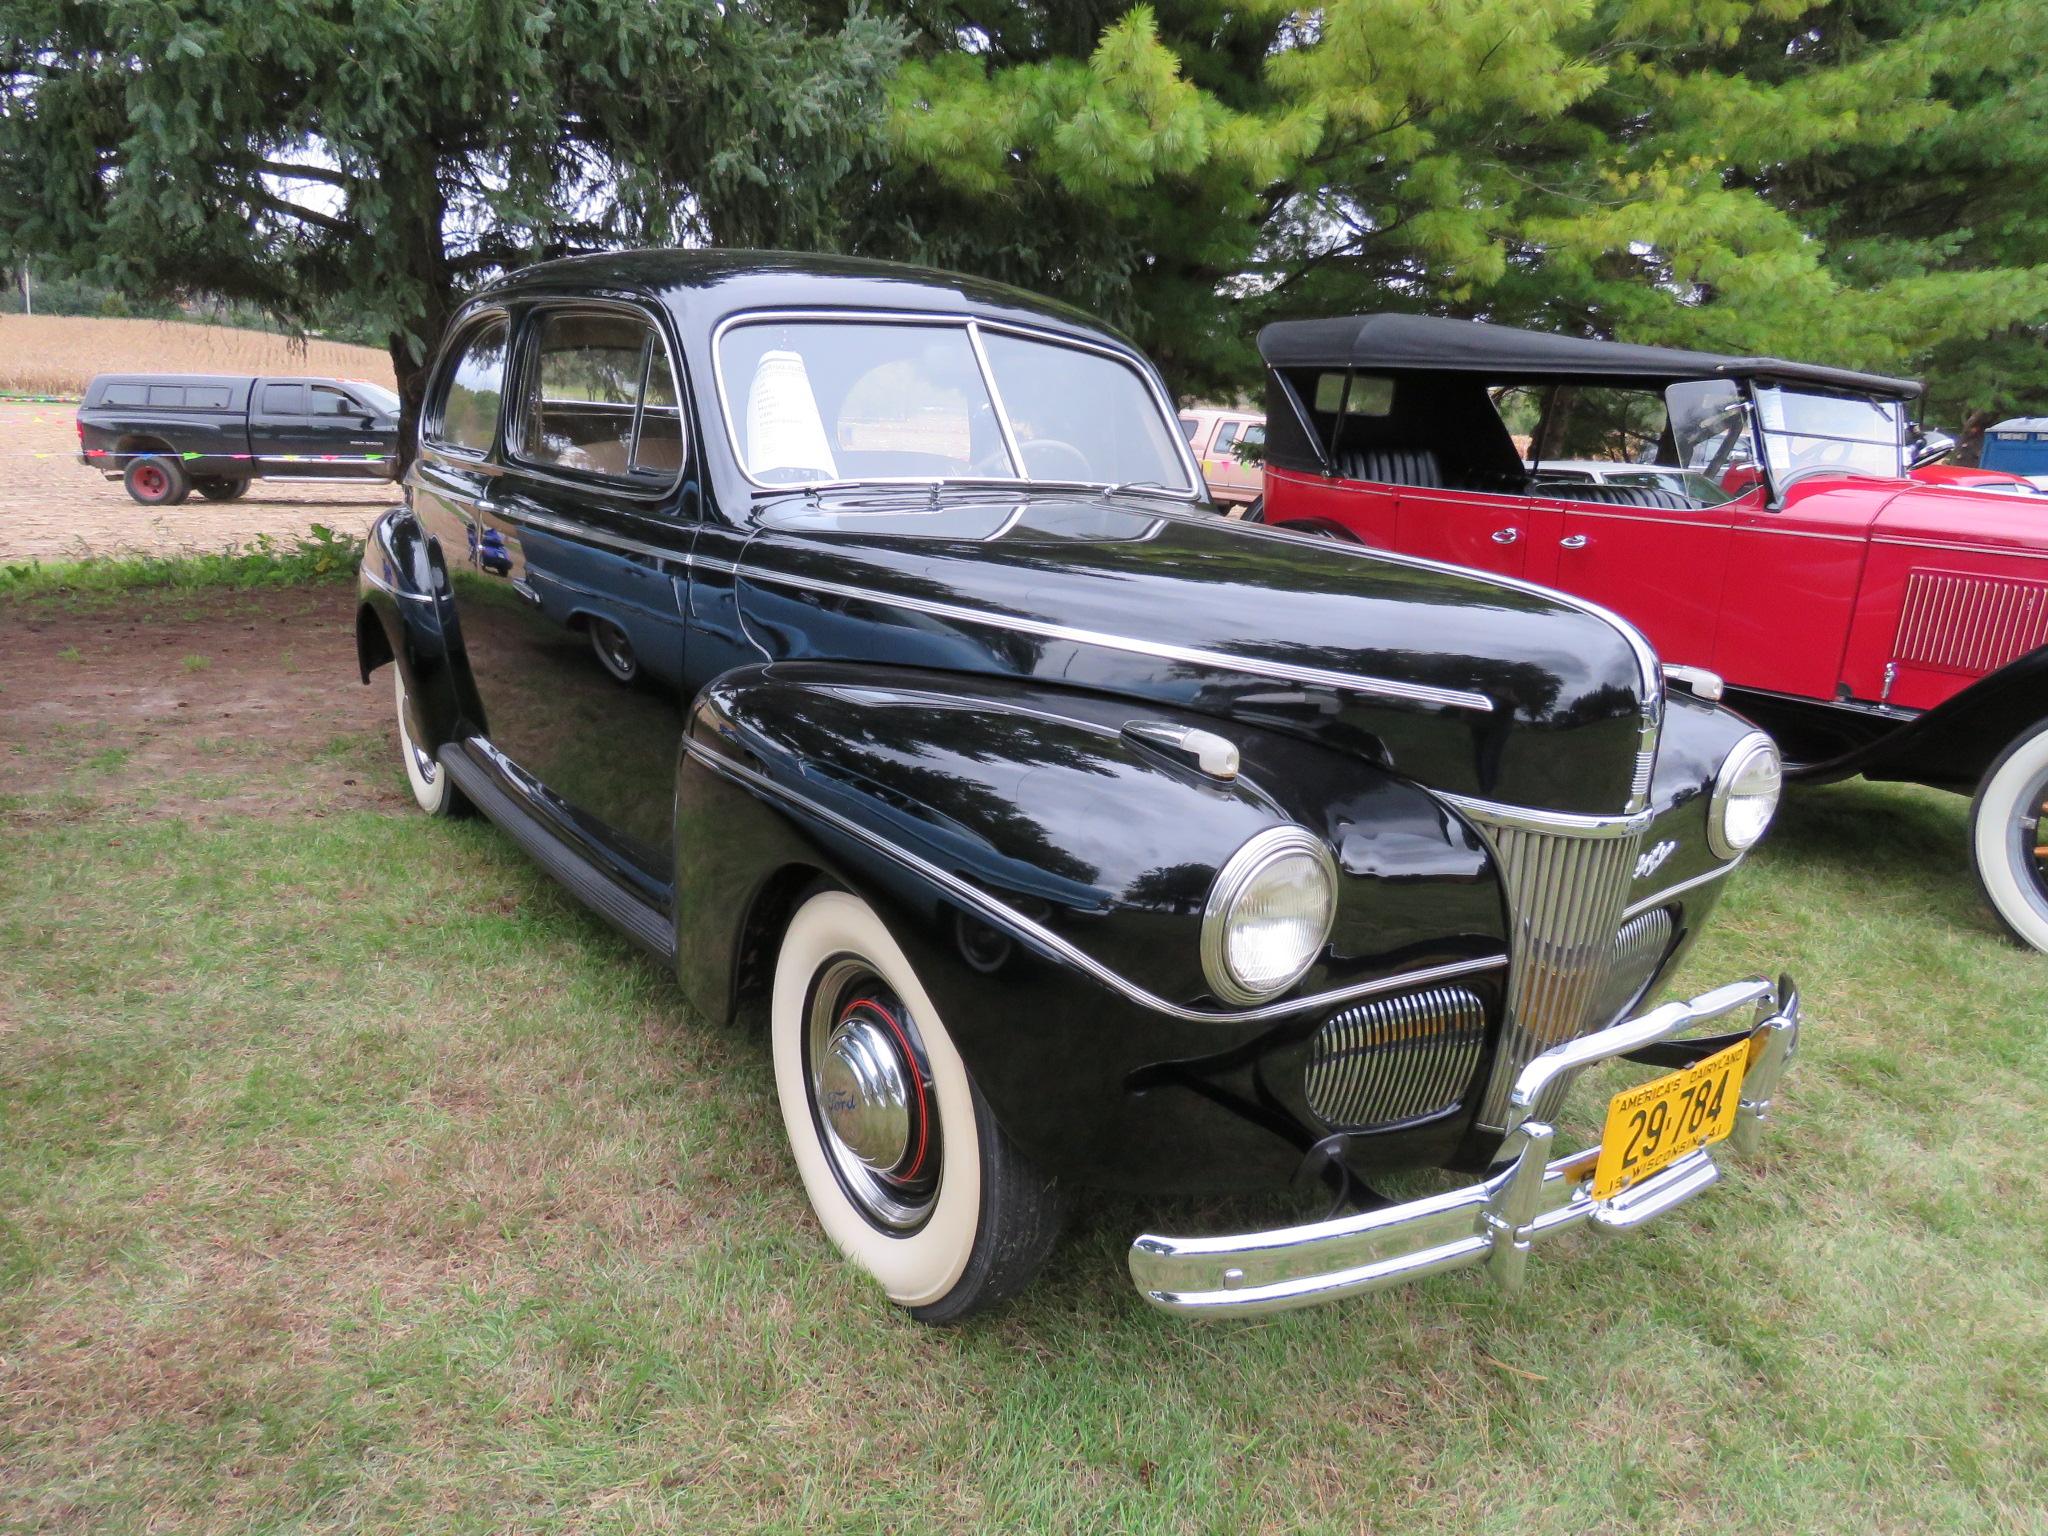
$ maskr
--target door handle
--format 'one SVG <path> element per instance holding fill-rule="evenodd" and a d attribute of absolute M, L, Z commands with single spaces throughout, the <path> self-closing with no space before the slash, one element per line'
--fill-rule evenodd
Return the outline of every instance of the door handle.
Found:
<path fill-rule="evenodd" d="M 1490 536 L 1492 541 L 1501 545 L 1511 545 L 1516 542 L 1519 536 L 1519 529 L 1514 527 L 1508 527 L 1494 531 Z"/>
<path fill-rule="evenodd" d="M 1586 547 L 1590 541 L 1587 535 L 1581 534 L 1574 534 L 1560 539 L 1560 547 L 1568 549 L 1580 549 Z"/>

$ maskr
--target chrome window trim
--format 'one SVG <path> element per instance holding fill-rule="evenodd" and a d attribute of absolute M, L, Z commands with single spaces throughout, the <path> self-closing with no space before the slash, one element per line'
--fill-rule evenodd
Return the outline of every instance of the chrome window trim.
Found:
<path fill-rule="evenodd" d="M 969 624 L 976 624 L 1194 665 L 1244 673 L 1318 687 L 1487 713 L 1495 708 L 1492 700 L 1478 693 L 1234 656 L 1224 653 L 1089 630 L 933 600 L 758 569 L 703 557 L 693 557 L 692 563 L 737 574 L 741 579 L 891 606 Z"/>
<path fill-rule="evenodd" d="M 466 466 L 488 465 L 493 450 L 503 444 L 505 429 L 505 403 L 514 372 L 514 329 L 510 310 L 502 304 L 488 304 L 458 318 L 460 322 L 449 331 L 456 345 L 443 347 L 437 367 L 424 393 L 416 443 L 422 452 L 429 449 L 451 463 Z M 490 444 L 479 452 L 445 442 L 428 434 L 437 400 L 443 408 L 451 371 L 473 333 L 493 323 L 503 324 L 506 329 L 506 350 L 499 404 Z"/>
<path fill-rule="evenodd" d="M 686 736 L 683 750 L 711 771 L 748 786 L 781 803 L 798 808 L 916 872 L 1001 927 L 1076 967 L 1137 1005 L 1179 1020 L 1201 1023 L 1255 1023 L 1410 987 L 1505 968 L 1509 958 L 1504 954 L 1422 968 L 1337 989 L 1248 1009 L 1203 1010 L 1172 1003 L 1110 969 L 1059 935 L 946 870 L 885 839 L 864 826 L 746 766 L 719 755 Z"/>
<path fill-rule="evenodd" d="M 686 419 L 687 377 L 677 366 L 677 358 L 653 306 L 627 301 L 566 296 L 536 301 L 521 317 L 516 373 L 508 369 L 522 397 L 529 369 L 537 368 L 538 328 L 550 313 L 590 311 L 628 314 L 644 323 L 667 355 L 685 436 L 684 454 L 673 477 L 661 486 L 642 488 L 631 481 L 594 472 L 580 473 L 538 463 L 525 455 L 523 409 L 506 418 L 501 411 L 502 443 L 506 465 L 522 477 L 586 493 L 596 491 L 630 501 L 656 503 L 669 499 L 684 481 L 695 435 Z M 635 430 L 637 434 L 641 406 L 635 405 Z"/>
<path fill-rule="evenodd" d="M 981 482 L 981 476 L 880 476 L 773 484 L 754 478 L 739 444 L 721 351 L 727 332 L 744 325 L 779 322 L 923 325 L 966 329 L 1017 474 L 1014 480 L 989 480 L 992 485 L 1108 490 L 1113 482 L 1036 480 L 1026 473 L 977 333 L 982 327 L 1034 341 L 1096 354 L 1123 365 L 1137 376 L 1168 426 L 1187 484 L 1163 493 L 1196 504 L 1206 486 L 1177 422 L 1177 412 L 1145 360 L 1134 354 L 1097 342 L 1015 322 L 988 320 L 973 314 L 917 310 L 768 308 L 738 311 L 723 317 L 713 328 L 710 341 L 714 394 L 734 463 L 750 487 L 769 492 L 797 492 L 841 485 L 934 485 Z"/>

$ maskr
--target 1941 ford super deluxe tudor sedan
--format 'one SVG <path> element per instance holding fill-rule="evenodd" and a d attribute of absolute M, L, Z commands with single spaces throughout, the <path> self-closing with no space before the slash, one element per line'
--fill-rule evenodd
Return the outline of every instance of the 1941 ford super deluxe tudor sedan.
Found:
<path fill-rule="evenodd" d="M 1637 631 L 1595 607 L 1529 586 L 1231 522 L 1214 513 L 1155 370 L 1127 344 L 1073 312 L 990 283 L 878 264 L 763 254 L 648 252 L 537 265 L 465 306 L 432 370 L 408 505 L 376 523 L 360 572 L 360 669 L 392 665 L 404 768 L 424 810 L 480 809 L 579 896 L 674 970 L 698 1009 L 720 1019 L 764 999 L 781 1112 L 802 1182 L 829 1236 L 920 1319 L 950 1321 L 1015 1291 L 1049 1252 L 1063 1185 L 1175 1193 L 1270 1190 L 1319 1176 L 1340 1196 L 1327 1220 L 1240 1235 L 1136 1238 L 1130 1272 L 1155 1305 L 1200 1314 L 1287 1308 L 1473 1263 L 1514 1284 L 1536 1240 L 1581 1225 L 1622 1233 L 1716 1181 L 1716 1142 L 1753 1146 L 1798 1028 L 1790 981 L 1736 980 L 1688 1001 L 1638 1007 L 1685 950 L 1774 810 L 1780 765 L 1770 742 L 1715 705 L 1671 691 Z M 1598 1145 L 1558 1149 L 1551 1117 L 1580 1069 L 1625 1055 L 1665 1074 L 1616 1096 Z M 1461 1169 L 1472 1182 L 1402 1205 L 1371 1195 L 1376 1171 Z"/>

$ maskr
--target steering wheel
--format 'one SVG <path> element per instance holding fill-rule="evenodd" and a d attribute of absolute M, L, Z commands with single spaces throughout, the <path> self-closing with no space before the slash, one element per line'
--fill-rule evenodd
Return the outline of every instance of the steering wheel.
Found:
<path fill-rule="evenodd" d="M 1072 444 L 1063 440 L 1042 437 L 1021 442 L 1019 446 L 1025 462 L 1025 470 L 1034 478 L 1088 480 L 1093 478 L 1093 469 L 1088 457 Z M 1070 465 L 1075 473 L 1065 474 L 1057 472 L 1062 465 Z M 1038 461 L 1048 457 L 1053 461 L 1049 467 Z"/>

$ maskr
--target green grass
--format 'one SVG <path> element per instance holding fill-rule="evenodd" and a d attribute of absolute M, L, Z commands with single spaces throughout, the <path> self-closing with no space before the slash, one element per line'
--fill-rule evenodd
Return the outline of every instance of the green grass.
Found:
<path fill-rule="evenodd" d="M 315 523 L 308 537 L 285 541 L 260 533 L 251 545 L 202 554 L 157 555 L 153 554 L 0 564 L 0 597 L 104 597 L 154 589 L 185 591 L 299 586 L 312 581 L 352 579 L 360 557 L 362 541 Z"/>
<path fill-rule="evenodd" d="M 1852 785 L 1795 797 L 1773 842 L 1738 879 L 1682 984 L 1786 966 L 1805 986 L 1810 1020 L 1766 1158 L 1649 1234 L 1617 1243 L 1572 1236 L 1538 1253 L 1525 1294 L 1502 1299 L 1469 1275 L 1257 1324 L 1194 1326 L 1144 1310 L 1123 1278 L 1122 1247 L 1155 1209 L 1086 1198 L 1049 1273 L 1019 1305 L 957 1333 L 905 1323 L 822 1240 L 787 1161 L 762 1039 L 694 1018 L 660 972 L 573 904 L 488 827 L 355 808 L 319 816 L 157 816 L 145 795 L 77 805 L 31 791 L 0 805 L 0 1531 L 727 1531 L 2039 1532 L 2048 1521 L 2048 1249 L 2037 1214 L 2048 1166 L 2037 1127 L 2048 1114 L 2047 963 L 1996 938 L 1961 869 L 1963 802 L 1919 791 Z M 390 746 L 339 734 L 302 761 L 251 762 L 217 787 L 223 797 L 341 761 L 400 777 Z M 48 747 L 98 769 L 110 749 L 84 735 Z M 1590 1124 L 1598 1094 L 1581 1091 L 1571 1118 Z"/>

